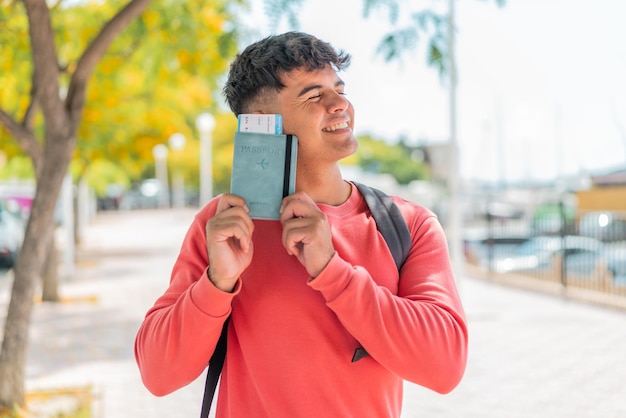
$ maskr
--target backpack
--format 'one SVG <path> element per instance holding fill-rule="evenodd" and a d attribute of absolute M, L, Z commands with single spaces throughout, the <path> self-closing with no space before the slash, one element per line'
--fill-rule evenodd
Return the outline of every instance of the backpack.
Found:
<path fill-rule="evenodd" d="M 406 259 L 412 243 L 409 230 L 405 220 L 399 209 L 390 197 L 382 191 L 360 183 L 352 181 L 364 198 L 376 223 L 378 229 L 385 240 L 394 259 L 397 269 L 400 270 Z M 207 418 L 224 362 L 226 351 L 226 340 L 229 317 L 225 322 L 214 352 L 210 360 L 201 412 L 201 418 Z M 351 362 L 357 361 L 366 356 L 367 352 L 362 348 L 356 348 Z"/>

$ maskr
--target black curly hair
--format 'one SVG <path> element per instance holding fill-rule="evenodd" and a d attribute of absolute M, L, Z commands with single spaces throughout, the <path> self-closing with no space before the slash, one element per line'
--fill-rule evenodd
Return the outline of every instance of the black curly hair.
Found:
<path fill-rule="evenodd" d="M 227 81 L 223 89 L 223 93 L 229 106 L 235 115 L 243 113 L 249 113 L 251 104 L 263 94 L 279 91 L 286 86 L 280 81 L 281 75 L 296 69 L 304 69 L 308 71 L 320 70 L 329 65 L 337 71 L 346 69 L 350 65 L 351 56 L 312 35 L 300 32 L 289 32 L 281 34 L 269 36 L 246 47 L 244 51 L 237 55 L 231 65 Z"/>

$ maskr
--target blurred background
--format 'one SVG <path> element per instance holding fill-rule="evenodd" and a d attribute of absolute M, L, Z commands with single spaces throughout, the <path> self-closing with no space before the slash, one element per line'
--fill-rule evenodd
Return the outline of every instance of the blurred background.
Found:
<path fill-rule="evenodd" d="M 81 227 L 100 211 L 202 206 L 211 196 L 228 191 L 235 119 L 222 103 L 221 88 L 231 59 L 238 49 L 268 34 L 292 29 L 310 32 L 353 55 L 352 65 L 342 76 L 347 83 L 346 92 L 356 109 L 356 133 L 360 141 L 359 153 L 341 163 L 347 178 L 359 180 L 427 206 L 436 212 L 465 262 L 491 273 L 551 271 L 550 280 L 566 283 L 575 270 L 577 280 L 622 293 L 626 261 L 626 152 L 626 28 L 617 20 L 626 14 L 626 5 L 610 0 L 567 0 L 490 1 L 480 0 L 392 2 L 251 0 L 241 1 L 201 2 L 194 6 L 167 1 L 152 3 L 140 18 L 118 37 L 97 67 L 90 85 L 73 157 L 55 212 L 60 246 L 69 249 L 80 243 Z M 35 188 L 33 164 L 15 140 L 0 124 L 0 232 L 3 266 L 10 268 L 18 253 Z M 2 3 L 3 24 L 0 66 L 0 105 L 8 115 L 20 115 L 26 108 L 31 72 L 25 16 L 18 7 Z M 60 63 L 68 75 L 96 30 L 123 2 L 62 1 L 53 11 Z M 451 21 L 456 29 L 453 46 L 444 35 Z M 71 271 L 72 251 L 65 251 L 66 271 Z"/>
<path fill-rule="evenodd" d="M 239 49 L 272 33 L 294 30 L 307 31 L 352 54 L 352 65 L 341 74 L 355 111 L 359 152 L 340 163 L 345 176 L 426 206 L 437 214 L 447 234 L 451 256 L 460 285 L 465 278 L 489 279 L 465 300 L 475 304 L 471 319 L 478 330 L 478 369 L 468 370 L 467 398 L 457 398 L 464 407 L 476 401 L 483 417 L 485 396 L 475 396 L 476 377 L 488 380 L 483 388 L 510 390 L 492 372 L 503 369 L 502 353 L 532 379 L 510 398 L 497 396 L 507 413 L 552 393 L 536 381 L 561 389 L 558 399 L 588 390 L 586 383 L 602 382 L 612 395 L 600 385 L 591 417 L 598 414 L 598 406 L 623 408 L 621 386 L 595 377 L 614 375 L 622 352 L 608 356 L 608 347 L 620 347 L 622 315 L 608 321 L 598 319 L 580 304 L 555 317 L 551 307 L 535 313 L 537 299 L 500 296 L 496 281 L 626 310 L 626 47 L 626 2 L 605 0 L 198 0 L 189 3 L 176 0 L 64 0 L 33 3 L 0 0 L 0 305 L 8 306 L 0 366 L 0 380 L 11 379 L 10 388 L 24 387 L 25 343 L 34 299 L 60 303 L 59 287 L 84 286 L 96 295 L 84 303 L 40 305 L 35 314 L 30 378 L 47 376 L 36 367 L 64 366 L 49 355 L 62 356 L 71 371 L 78 360 L 103 348 L 123 357 L 131 373 L 76 370 L 81 380 L 114 376 L 110 387 L 125 393 L 131 387 L 145 399 L 146 393 L 137 378 L 130 344 L 145 308 L 165 284 L 169 260 L 155 248 L 157 231 L 168 245 L 193 214 L 212 197 L 229 190 L 233 136 L 238 122 L 223 103 L 221 89 L 231 61 Z M 34 65 L 26 5 L 49 8 L 58 65 Z M 104 26 L 128 4 L 146 8 L 106 47 L 88 79 L 81 79 L 81 58 Z M 78 327 L 70 350 L 65 316 L 83 321 L 85 312 L 99 319 L 132 310 L 132 322 L 95 323 L 93 329 L 104 341 Z M 563 344 L 595 343 L 590 351 L 554 350 L 553 361 L 541 356 L 558 341 Z M 527 327 L 513 326 L 506 315 L 513 300 L 521 301 L 511 317 L 528 319 Z M 123 394 L 117 398 L 126 417 L 129 404 L 144 408 L 147 402 L 127 402 Z M 38 42 L 39 54 L 49 56 L 51 45 L 43 35 Z M 86 87 L 85 100 L 76 100 L 76 79 Z M 0 404 L 13 405 L 24 394 L 17 390 Z M 480 344 L 481 323 L 494 333 Z M 539 362 L 526 370 L 529 353 L 537 354 Z M 581 379 L 553 379 L 575 370 Z M 172 404 L 195 406 L 197 392 L 190 392 L 192 401 Z M 78 122 L 76 132 L 56 121 Z M 34 22 L 41 35 L 46 20 Z M 49 325 L 56 315 L 61 329 Z M 64 315 L 66 308 L 79 311 L 76 315 Z M 604 362 L 599 370 L 589 358 Z M 175 256 L 179 243 L 167 248 Z M 561 408 L 552 396 L 547 403 Z M 502 318 L 502 328 L 490 327 Z M 50 246 L 40 238 L 52 236 Z"/>

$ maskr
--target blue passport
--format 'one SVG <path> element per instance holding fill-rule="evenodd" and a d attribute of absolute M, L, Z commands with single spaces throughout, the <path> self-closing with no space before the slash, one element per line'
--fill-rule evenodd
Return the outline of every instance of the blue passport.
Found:
<path fill-rule="evenodd" d="M 234 138 L 234 147 L 230 193 L 244 198 L 250 210 L 250 215 L 253 219 L 272 220 L 278 220 L 281 202 L 284 197 L 295 192 L 296 165 L 298 146 L 297 138 L 292 135 L 280 135 L 260 133 L 236 132 Z"/>

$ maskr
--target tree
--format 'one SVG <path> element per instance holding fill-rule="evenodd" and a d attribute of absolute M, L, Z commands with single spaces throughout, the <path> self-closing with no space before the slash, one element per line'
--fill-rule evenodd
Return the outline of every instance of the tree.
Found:
<path fill-rule="evenodd" d="M 198 150 L 194 119 L 200 109 L 215 109 L 214 93 L 217 89 L 218 76 L 228 70 L 227 58 L 235 53 L 234 32 L 223 30 L 224 22 L 234 20 L 226 9 L 228 2 L 212 2 L 211 7 L 207 7 L 208 2 L 179 2 L 167 1 L 153 4 L 140 20 L 121 35 L 95 71 L 93 87 L 88 90 L 83 122 L 78 131 L 78 138 L 89 138 L 89 141 L 79 141 L 73 168 L 76 175 L 92 176 L 94 160 L 116 166 L 119 173 L 126 173 L 127 177 L 121 184 L 134 182 L 154 175 L 153 146 L 166 143 L 173 134 L 181 132 L 187 139 L 184 149 L 170 153 L 169 160 L 183 171 L 186 185 L 196 185 L 199 171 Z M 68 19 L 68 28 L 75 28 L 77 24 Z M 104 193 L 106 184 L 101 184 L 100 191 Z M 98 6 L 106 9 L 107 1 Z M 86 30 L 92 25 L 81 23 Z"/>
<path fill-rule="evenodd" d="M 60 96 L 60 71 L 49 7 L 44 0 L 24 0 L 22 3 L 27 16 L 33 65 L 30 102 L 20 123 L 4 110 L 0 110 L 0 121 L 30 157 L 36 173 L 37 189 L 33 202 L 22 249 L 14 269 L 15 277 L 7 316 L 0 360 L 0 408 L 12 408 L 15 404 L 24 405 L 24 373 L 28 331 L 33 304 L 35 281 L 42 271 L 45 254 L 53 235 L 53 214 L 58 194 L 75 146 L 75 137 L 85 102 L 85 94 L 90 75 L 97 63 L 116 36 L 149 5 L 150 0 L 132 0 L 104 26 L 82 55 L 71 77 L 65 99 Z M 42 144 L 33 128 L 37 111 L 41 112 L 45 127 Z"/>
<path fill-rule="evenodd" d="M 428 65 L 437 69 L 441 76 L 449 72 L 449 59 L 448 42 L 450 34 L 447 5 L 445 1 L 437 1 L 428 3 L 428 7 L 421 7 L 416 10 L 413 4 L 399 0 L 363 0 L 363 16 L 368 19 L 375 9 L 386 11 L 389 22 L 393 27 L 391 31 L 384 35 L 377 48 L 377 52 L 381 54 L 387 62 L 401 59 L 403 54 L 414 52 L 420 42 L 426 43 L 426 61 Z M 283 16 L 291 27 L 297 28 L 299 24 L 298 16 L 304 0 L 265 0 L 265 9 L 269 16 L 272 27 L 277 27 Z M 493 1 L 500 6 L 504 5 L 507 0 L 486 0 Z M 443 9 L 439 10 L 438 5 L 442 5 Z"/>
<path fill-rule="evenodd" d="M 359 143 L 359 148 L 354 158 L 347 159 L 346 163 L 355 162 L 363 169 L 370 172 L 391 174 L 399 184 L 407 184 L 414 180 L 425 180 L 429 178 L 429 170 L 426 164 L 422 161 L 414 159 L 413 156 L 415 149 L 411 149 L 402 142 L 394 145 L 389 144 L 383 140 L 378 140 L 366 135 L 358 137 Z"/>
<path fill-rule="evenodd" d="M 136 19 L 150 6 L 151 0 L 130 0 L 124 3 L 120 0 L 93 3 L 109 8 L 107 13 L 95 14 L 89 22 L 90 40 L 77 51 L 70 46 L 82 37 L 68 31 L 72 26 L 72 21 L 66 21 L 67 25 L 54 26 L 56 16 L 90 2 L 72 2 L 72 6 L 64 5 L 62 1 L 28 0 L 16 1 L 0 0 L 0 39 L 11 47 L 2 47 L 2 55 L 11 59 L 0 60 L 0 69 L 4 70 L 2 77 L 12 89 L 1 89 L 0 98 L 0 125 L 4 130 L 2 135 L 11 137 L 32 162 L 37 186 L 20 255 L 14 268 L 14 281 L 5 326 L 0 356 L 0 410 L 24 404 L 25 360 L 30 320 L 33 307 L 35 285 L 43 270 L 46 252 L 53 238 L 53 213 L 62 183 L 75 152 L 78 138 L 88 136 L 81 122 L 95 108 L 87 107 L 88 100 L 93 98 L 89 83 L 100 62 L 105 65 L 97 71 L 109 71 L 108 77 L 121 76 L 114 65 L 106 65 L 111 61 L 120 60 L 119 54 L 125 53 L 128 60 L 149 31 L 149 25 L 161 17 L 157 8 L 140 21 Z M 232 42 L 217 45 L 198 40 L 193 33 L 187 33 L 185 39 L 190 50 L 204 49 L 201 63 L 193 54 L 182 55 L 167 63 L 171 65 L 185 61 L 185 65 L 195 65 L 199 78 L 204 77 L 211 81 L 210 88 L 200 90 L 209 96 L 207 104 L 211 104 L 211 90 L 219 73 L 206 75 L 217 68 L 205 64 L 214 62 L 211 56 L 225 53 L 219 48 L 233 46 Z M 157 7 L 169 7 L 171 22 L 176 21 L 175 12 L 181 8 L 192 9 L 211 23 L 210 14 L 217 10 L 222 14 L 229 1 L 179 2 L 173 1 L 161 1 Z M 112 44 L 129 27 L 134 36 L 120 38 L 122 43 Z M 31 74 L 30 84 L 19 80 L 22 74 Z M 129 93 L 119 107 L 137 98 Z M 191 127 L 194 115 L 187 114 L 188 123 Z M 100 16 L 107 16 L 100 25 L 95 25 Z M 156 69 L 161 63 L 156 62 L 152 64 Z M 173 67 L 170 74 L 179 73 Z M 106 55 L 111 48 L 113 55 Z M 6 150 L 15 153 L 15 148 Z M 200 21 L 197 26 L 207 23 Z"/>

